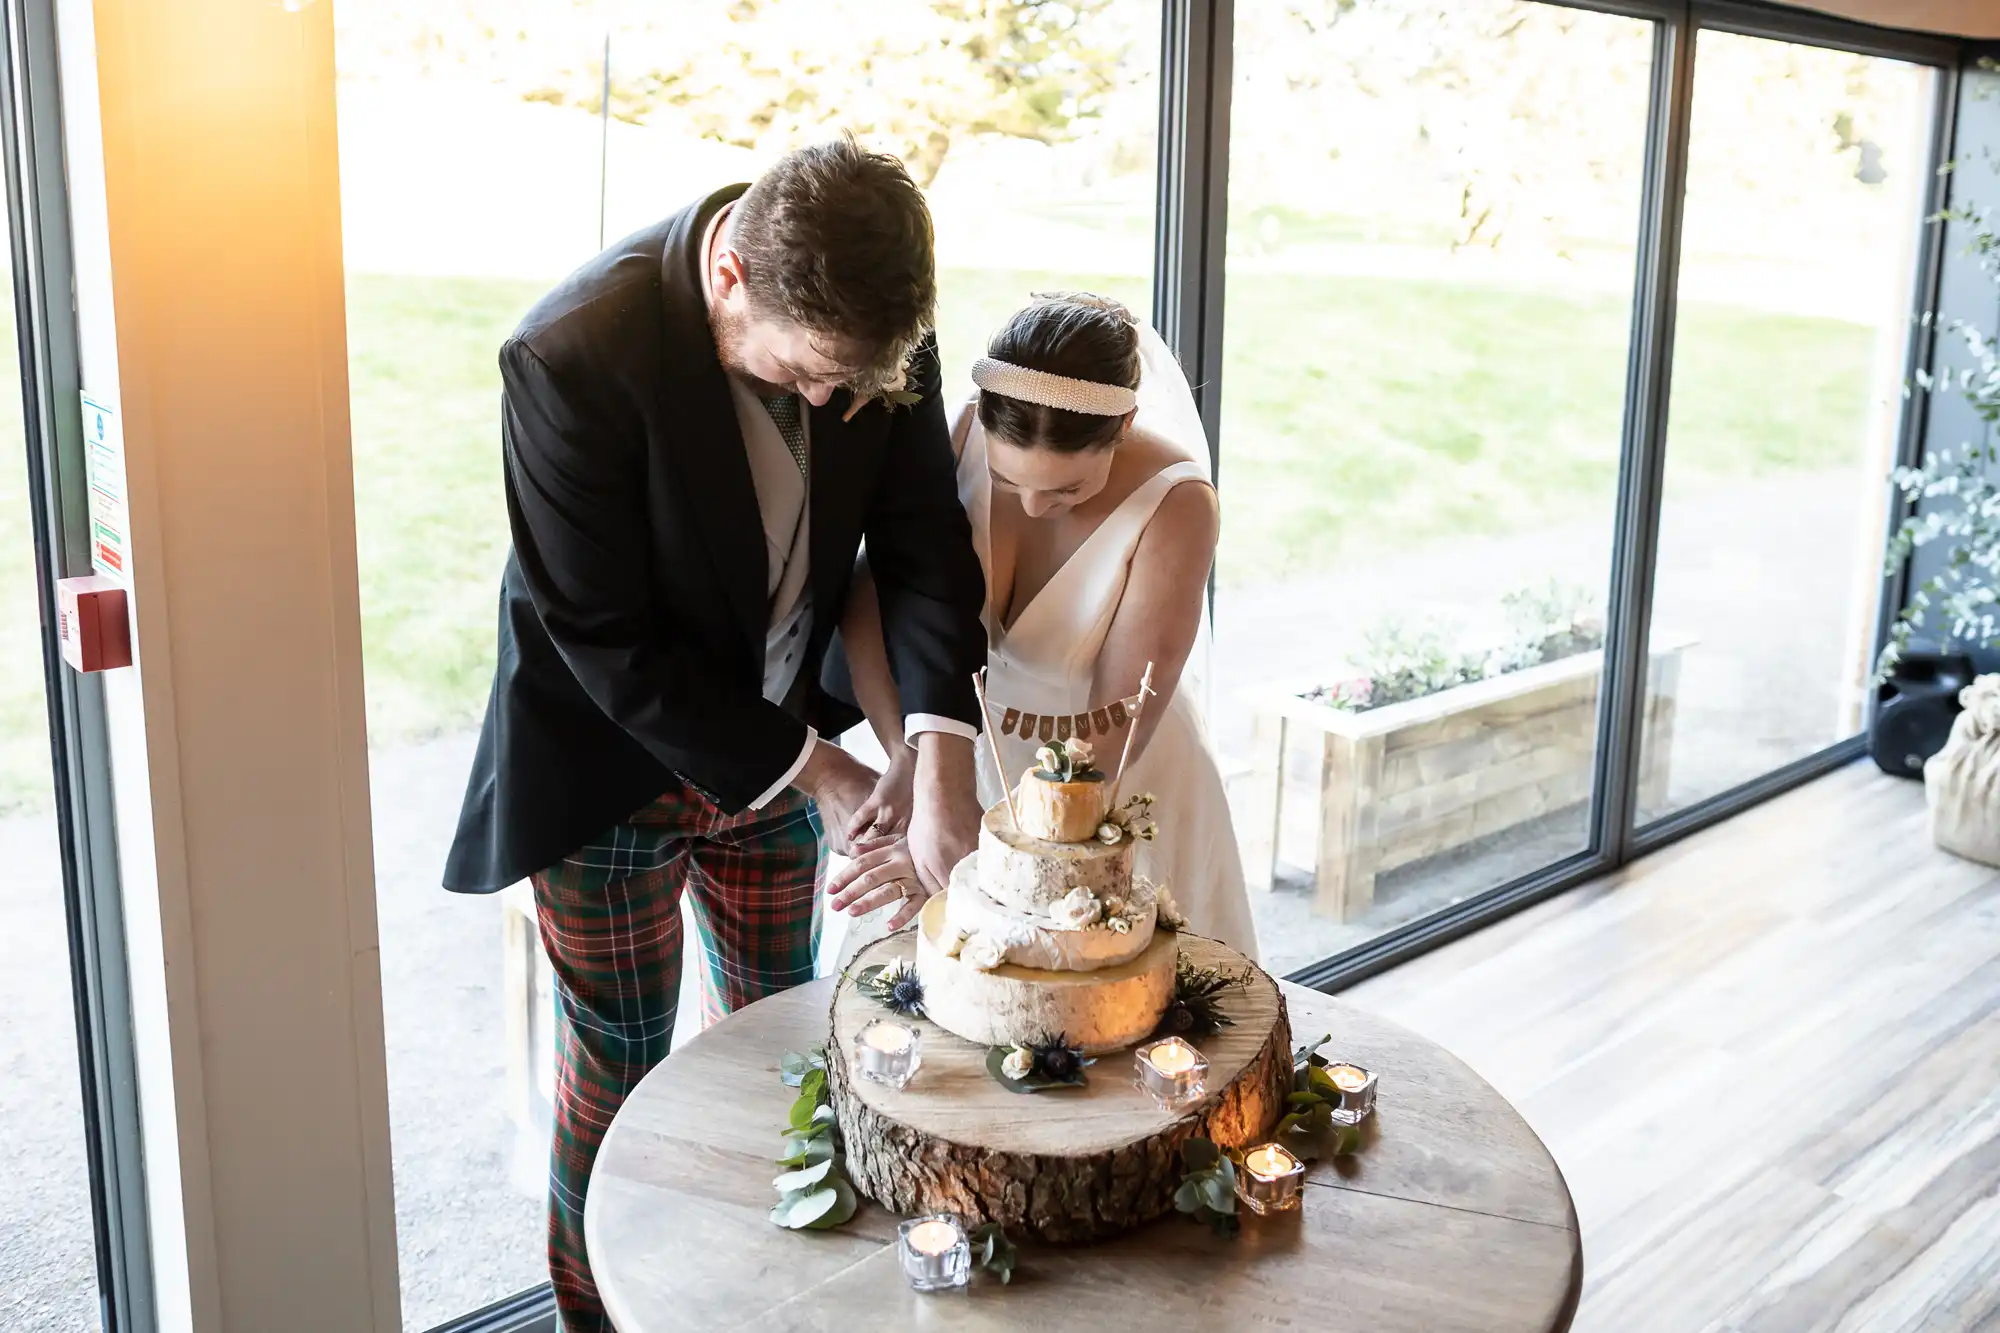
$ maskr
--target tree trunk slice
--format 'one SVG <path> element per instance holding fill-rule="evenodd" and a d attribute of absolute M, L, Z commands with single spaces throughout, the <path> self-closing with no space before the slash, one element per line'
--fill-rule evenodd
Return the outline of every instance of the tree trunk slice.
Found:
<path fill-rule="evenodd" d="M 1292 1039 L 1285 1004 L 1272 978 L 1225 945 L 1187 932 L 1178 936 L 1182 955 L 1195 965 L 1250 973 L 1248 985 L 1225 994 L 1223 1010 L 1235 1023 L 1214 1036 L 1190 1039 L 1210 1061 L 1207 1099 L 1179 1117 L 1163 1111 L 1135 1086 L 1131 1054 L 1122 1051 L 1098 1059 L 1084 1087 L 1025 1094 L 1010 1092 L 986 1072 L 988 1048 L 962 1040 L 924 1020 L 911 1020 L 922 1033 L 921 1069 L 902 1091 L 852 1076 L 848 1056 L 860 1028 L 889 1012 L 859 993 L 851 980 L 863 969 L 914 955 L 914 933 L 907 929 L 862 950 L 834 990 L 827 1067 L 850 1179 L 860 1192 L 900 1214 L 951 1212 L 974 1222 L 998 1221 L 1012 1234 L 1059 1242 L 1087 1241 L 1116 1234 L 1169 1213 L 1182 1173 L 1180 1146 L 1188 1137 L 1203 1136 L 1225 1147 L 1244 1148 L 1269 1139 L 1291 1085 Z"/>

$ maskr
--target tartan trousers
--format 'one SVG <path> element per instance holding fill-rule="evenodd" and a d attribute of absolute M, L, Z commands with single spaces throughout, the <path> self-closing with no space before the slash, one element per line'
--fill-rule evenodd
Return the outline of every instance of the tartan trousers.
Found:
<path fill-rule="evenodd" d="M 757 999 L 811 980 L 819 931 L 820 823 L 816 808 L 800 793 L 789 789 L 760 810 L 731 816 L 689 787 L 669 791 L 561 862 L 532 876 L 541 935 L 557 981 L 557 1067 L 548 1223 L 549 1266 L 564 1329 L 571 1333 L 611 1330 L 588 1264 L 584 1238 L 584 1205 L 591 1168 L 612 1117 L 639 1079 L 669 1053 L 682 979 L 682 891 L 690 895 L 705 962 L 701 986 L 703 1026 Z"/>

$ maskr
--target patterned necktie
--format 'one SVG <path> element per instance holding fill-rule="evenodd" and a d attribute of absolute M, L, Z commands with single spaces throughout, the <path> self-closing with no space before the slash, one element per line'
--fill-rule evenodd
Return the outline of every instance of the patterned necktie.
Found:
<path fill-rule="evenodd" d="M 793 394 L 760 399 L 780 433 L 802 476 L 809 477 L 808 454 L 805 429 L 798 396 Z"/>

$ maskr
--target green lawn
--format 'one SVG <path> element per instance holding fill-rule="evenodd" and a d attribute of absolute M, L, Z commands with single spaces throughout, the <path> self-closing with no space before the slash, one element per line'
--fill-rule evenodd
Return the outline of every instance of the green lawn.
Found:
<path fill-rule="evenodd" d="M 1222 483 L 1225 506 L 1223 577 L 1233 583 L 1324 568 L 1354 549 L 1522 527 L 1609 509 L 1615 481 L 1625 355 L 1625 303 L 1400 280 L 1250 275 L 1230 279 Z M 349 307 L 357 500 L 371 731 L 377 741 L 462 727 L 479 718 L 492 664 L 495 590 L 506 539 L 499 470 L 495 349 L 540 288 L 516 281 L 355 277 Z M 1865 407 L 1870 331 L 1850 324 L 1692 305 L 1681 312 L 1671 471 L 1675 484 L 1840 463 L 1852 457 Z M 949 271 L 944 276 L 941 339 L 950 381 L 963 387 L 966 364 L 1027 291 L 1076 285 L 1077 279 L 1037 273 Z M 1127 279 L 1086 284 L 1144 308 L 1145 282 Z"/>

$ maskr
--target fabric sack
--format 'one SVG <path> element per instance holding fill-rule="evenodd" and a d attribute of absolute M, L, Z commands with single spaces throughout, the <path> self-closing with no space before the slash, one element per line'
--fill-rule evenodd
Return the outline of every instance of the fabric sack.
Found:
<path fill-rule="evenodd" d="M 1934 840 L 1943 850 L 1989 865 L 2000 866 L 2000 674 L 1981 675 L 1959 693 L 1962 710 L 1943 749 L 1924 764 L 1924 777 Z"/>

